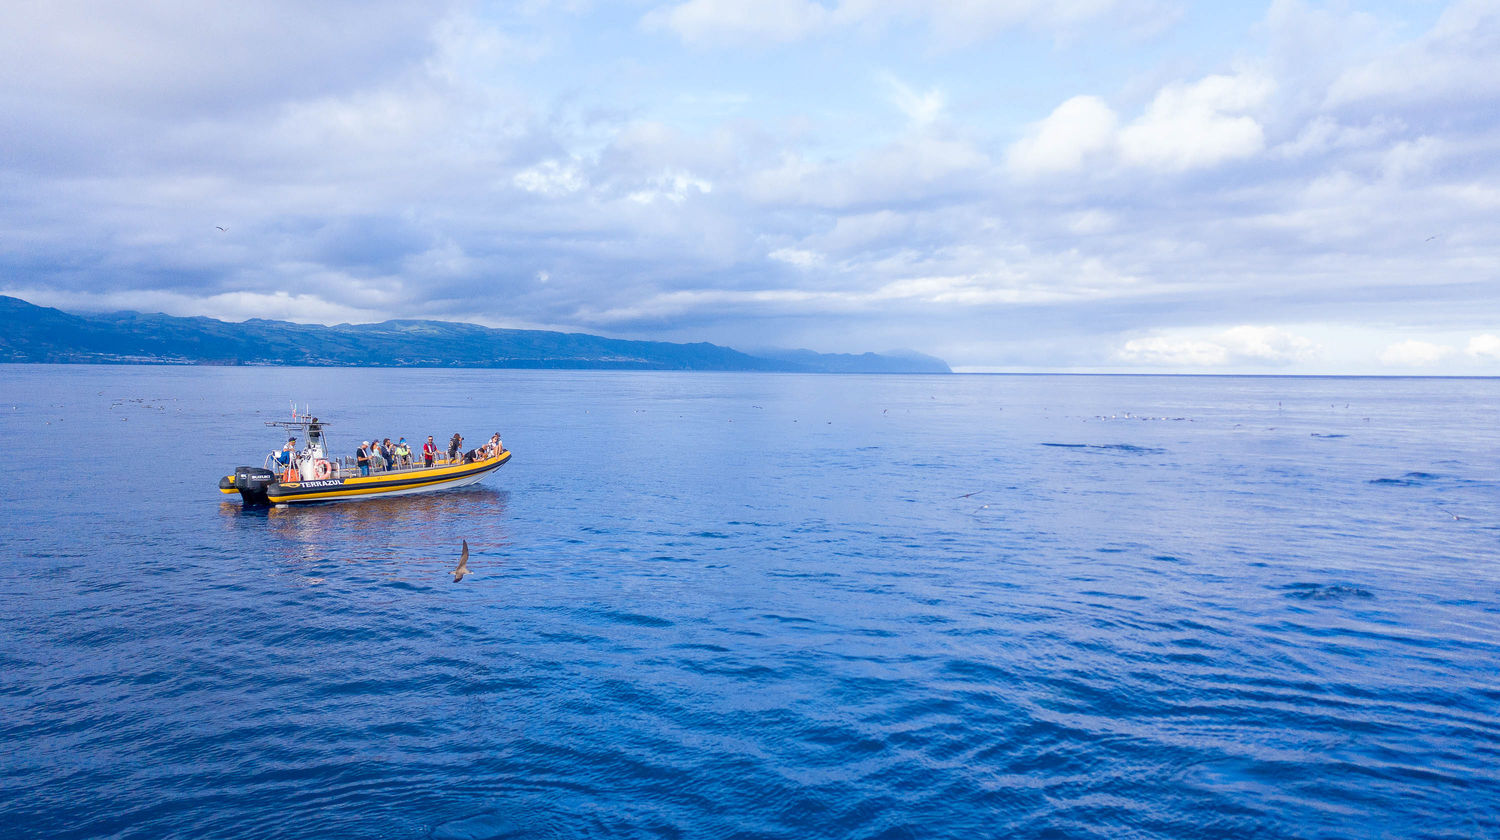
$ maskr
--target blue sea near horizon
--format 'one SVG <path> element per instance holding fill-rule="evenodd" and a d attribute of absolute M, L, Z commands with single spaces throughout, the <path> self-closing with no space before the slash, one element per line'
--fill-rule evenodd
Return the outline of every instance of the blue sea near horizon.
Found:
<path fill-rule="evenodd" d="M 1500 380 L 1073 376 L 928 376 L 0 365 L 0 430 L 12 454 L 0 491 L 0 835 L 65 838 L 646 838 L 1467 838 L 1500 837 Z M 215 490 L 235 465 L 260 464 L 292 399 L 312 405 L 341 453 L 374 436 L 504 438 L 514 460 L 470 491 L 310 508 L 244 511 Z M 470 543 L 472 577 L 452 582 L 460 540 Z"/>

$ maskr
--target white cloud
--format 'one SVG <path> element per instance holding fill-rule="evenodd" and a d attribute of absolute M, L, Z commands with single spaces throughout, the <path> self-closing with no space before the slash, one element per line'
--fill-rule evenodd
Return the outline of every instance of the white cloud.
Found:
<path fill-rule="evenodd" d="M 1500 336 L 1492 334 L 1483 334 L 1471 338 L 1465 351 L 1470 356 L 1483 359 L 1500 359 Z"/>
<path fill-rule="evenodd" d="M 204 316 L 234 322 L 255 318 L 284 320 L 296 323 L 320 324 L 376 322 L 390 319 L 392 298 L 372 290 L 365 290 L 370 299 L 368 307 L 353 307 L 312 294 L 293 294 L 283 291 L 265 293 L 242 291 L 203 295 L 154 290 L 140 290 L 98 293 L 70 292 L 42 289 L 6 289 L 3 293 L 21 298 L 37 305 L 60 308 L 66 311 L 108 311 L 131 310 L 182 316 Z"/>
<path fill-rule="evenodd" d="M 1065 33 L 1101 19 L 1117 18 L 1133 31 L 1152 31 L 1178 16 L 1175 4 L 1151 0 L 892 0 L 842 0 L 829 4 L 803 0 L 689 0 L 650 11 L 643 21 L 648 28 L 668 29 L 690 44 L 719 44 L 752 41 L 785 43 L 832 31 L 923 26 L 937 39 L 948 44 L 963 44 L 1010 29 L 1028 27 Z"/>
<path fill-rule="evenodd" d="M 887 76 L 886 80 L 891 89 L 891 100 L 908 118 L 916 127 L 925 127 L 935 122 L 942 113 L 945 106 L 945 98 L 941 90 L 934 89 L 921 93 L 892 76 Z"/>
<path fill-rule="evenodd" d="M 513 183 L 519 188 L 528 192 L 549 197 L 563 196 L 580 191 L 588 185 L 578 166 L 572 163 L 561 163 L 556 160 L 548 160 L 524 170 L 513 176 Z"/>
<path fill-rule="evenodd" d="M 1162 89 L 1142 116 L 1119 132 L 1120 155 L 1125 163 L 1166 171 L 1180 171 L 1211 166 L 1257 154 L 1264 148 L 1265 138 L 1261 124 L 1246 112 L 1260 108 L 1275 88 L 1270 79 L 1253 73 L 1235 76 L 1210 76 L 1190 85 L 1172 84 Z"/>
<path fill-rule="evenodd" d="M 1027 277 L 1020 275 L 1013 268 L 986 275 L 930 276 L 911 277 L 890 282 L 864 296 L 868 301 L 909 301 L 940 305 L 983 306 L 996 306 L 1061 302 L 1076 297 L 1072 290 L 1050 288 Z"/>
<path fill-rule="evenodd" d="M 1059 173 L 1106 171 L 1116 162 L 1125 166 L 1172 172 L 1204 168 L 1256 155 L 1266 147 L 1263 126 L 1250 113 L 1263 107 L 1276 86 L 1267 76 L 1249 73 L 1234 76 L 1212 75 L 1193 83 L 1172 83 L 1161 88 L 1142 115 L 1122 127 L 1114 110 L 1097 96 L 1077 96 L 1064 101 L 1048 117 L 1033 126 L 1007 150 L 1006 161 L 1011 174 L 1023 178 Z"/>
<path fill-rule="evenodd" d="M 688 172 L 679 170 L 663 172 L 649 179 L 644 188 L 630 192 L 627 197 L 630 201 L 642 204 L 650 204 L 660 200 L 681 204 L 694 194 L 704 195 L 712 192 L 713 187 L 711 183 Z"/>
<path fill-rule="evenodd" d="M 690 43 L 721 43 L 749 40 L 784 42 L 798 40 L 825 26 L 831 17 L 828 9 L 810 0 L 689 0 L 676 6 L 656 10 L 647 15 L 645 22 L 649 28 L 666 28 L 674 32 L 683 40 Z"/>
<path fill-rule="evenodd" d="M 443 20 L 452 4 L 447 0 L 422 5 L 397 1 L 303 3 L 278 0 L 225 6 L 182 0 L 102 4 L 89 0 L 7 3 L 0 29 L 0 92 L 7 94 L 6 111 L 15 109 L 14 93 L 40 102 L 44 111 L 67 105 L 84 106 L 93 117 L 148 116 L 161 124 L 190 111 L 194 118 L 250 113 L 293 99 L 308 99 L 347 94 L 398 78 L 431 55 L 434 22 Z"/>
<path fill-rule="evenodd" d="M 1031 127 L 1027 134 L 1008 149 L 1006 159 L 1009 170 L 1022 177 L 1078 170 L 1113 146 L 1118 121 L 1114 111 L 1099 98 L 1091 96 L 1076 96 L 1062 103 L 1045 119 Z"/>
<path fill-rule="evenodd" d="M 801 268 L 809 268 L 819 265 L 824 261 L 821 254 L 811 250 L 794 248 L 781 248 L 772 251 L 768 254 L 769 258 Z"/>
<path fill-rule="evenodd" d="M 1119 219 L 1113 214 L 1097 209 L 1088 209 L 1068 217 L 1065 222 L 1067 230 L 1080 236 L 1091 236 L 1105 233 L 1115 230 L 1119 223 Z"/>
<path fill-rule="evenodd" d="M 1218 339 L 1235 358 L 1262 361 L 1277 364 L 1284 364 L 1305 360 L 1319 349 L 1314 342 L 1306 338 L 1276 327 L 1243 325 L 1234 327 L 1219 334 Z"/>
<path fill-rule="evenodd" d="M 1215 367 L 1227 364 L 1230 359 L 1229 351 L 1220 344 L 1208 340 L 1154 336 L 1145 338 L 1128 340 L 1118 351 L 1117 357 L 1126 362 L 1157 366 L 1182 367 Z"/>
<path fill-rule="evenodd" d="M 460 244 L 450 238 L 446 238 L 424 252 L 410 254 L 400 262 L 403 275 L 426 278 L 443 277 L 467 277 L 481 267 L 476 261 L 469 257 Z"/>
<path fill-rule="evenodd" d="M 1378 118 L 1365 125 L 1359 126 L 1344 125 L 1330 116 L 1319 116 L 1314 118 L 1302 128 L 1295 139 L 1276 146 L 1273 151 L 1279 156 L 1293 159 L 1326 154 L 1338 150 L 1367 148 L 1376 144 L 1404 128 L 1399 121 L 1385 118 Z"/>
<path fill-rule="evenodd" d="M 1418 340 L 1406 340 L 1389 345 L 1380 355 L 1380 361 L 1386 365 L 1406 367 L 1418 367 L 1435 365 L 1456 353 L 1451 347 Z"/>
<path fill-rule="evenodd" d="M 1345 69 L 1328 89 L 1325 104 L 1329 107 L 1376 103 L 1429 106 L 1433 103 L 1457 98 L 1467 101 L 1493 99 L 1500 95 L 1500 74 L 1495 73 L 1495 56 L 1500 33 L 1500 18 L 1493 0 L 1459 0 L 1446 8 L 1430 31 L 1420 38 L 1357 66 Z"/>
<path fill-rule="evenodd" d="M 904 307 L 993 306 L 1058 302 L 1073 297 L 1069 293 L 1014 282 L 1013 278 L 992 276 L 921 276 L 894 280 L 872 288 L 821 290 L 782 288 L 733 290 L 729 289 L 688 289 L 660 293 L 622 306 L 606 308 L 583 307 L 575 317 L 592 324 L 619 326 L 636 320 L 693 315 L 706 318 L 728 309 L 743 311 L 750 307 L 761 314 L 788 314 L 804 317 L 811 313 L 834 315 L 877 311 L 893 302 Z M 779 259 L 801 259 L 808 255 L 779 253 L 771 255 Z"/>
<path fill-rule="evenodd" d="M 912 216 L 887 210 L 881 210 L 871 213 L 852 213 L 839 216 L 832 229 L 826 233 L 810 238 L 821 249 L 832 252 L 863 251 L 867 249 L 889 247 L 912 233 L 914 222 Z"/>
<path fill-rule="evenodd" d="M 1432 172 L 1452 151 L 1448 143 L 1431 136 L 1422 136 L 1413 140 L 1399 142 L 1390 147 L 1383 155 L 1382 164 L 1383 175 L 1388 178 L 1399 180 L 1415 177 L 1420 178 Z"/>
<path fill-rule="evenodd" d="M 866 203 L 884 203 L 924 201 L 947 192 L 970 191 L 989 178 L 993 167 L 988 157 L 968 140 L 923 131 L 886 144 L 843 161 L 813 161 L 797 154 L 787 154 L 774 166 L 751 173 L 743 183 L 744 195 L 757 202 L 770 205 L 800 205 L 813 207 L 840 208 Z"/>
<path fill-rule="evenodd" d="M 1201 336 L 1189 334 L 1157 335 L 1128 340 L 1116 353 L 1117 359 L 1134 364 L 1183 368 L 1222 367 L 1233 364 L 1282 366 L 1307 360 L 1318 352 L 1318 346 L 1311 340 L 1278 327 L 1250 325 L 1239 325 L 1211 335 Z"/>

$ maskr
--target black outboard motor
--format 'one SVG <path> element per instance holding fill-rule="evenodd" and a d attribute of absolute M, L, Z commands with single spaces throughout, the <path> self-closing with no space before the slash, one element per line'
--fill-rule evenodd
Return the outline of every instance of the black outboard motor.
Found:
<path fill-rule="evenodd" d="M 276 474 L 268 469 L 256 467 L 242 466 L 236 468 L 234 478 L 234 487 L 240 491 L 245 506 L 269 506 L 267 491 L 270 484 L 276 480 Z"/>

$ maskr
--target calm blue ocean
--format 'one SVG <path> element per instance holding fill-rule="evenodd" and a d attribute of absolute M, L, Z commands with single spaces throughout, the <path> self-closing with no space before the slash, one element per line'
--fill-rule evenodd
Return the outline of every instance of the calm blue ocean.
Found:
<path fill-rule="evenodd" d="M 0 486 L 0 833 L 7 837 L 114 838 L 1477 838 L 1500 834 L 1500 380 L 974 376 L 886 376 L 0 365 L 0 435 L 9 453 Z M 373 435 L 481 439 L 498 430 L 515 457 L 479 488 L 432 496 L 291 510 L 243 511 L 215 490 L 235 465 L 260 464 L 292 399 L 313 405 L 341 453 Z M 451 581 L 461 538 L 471 544 L 473 578 Z"/>

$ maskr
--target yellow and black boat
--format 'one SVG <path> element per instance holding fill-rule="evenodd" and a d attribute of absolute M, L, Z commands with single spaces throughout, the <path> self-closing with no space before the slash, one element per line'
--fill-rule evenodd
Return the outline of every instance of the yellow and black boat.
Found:
<path fill-rule="evenodd" d="M 304 434 L 307 445 L 300 450 L 290 449 L 268 455 L 262 467 L 241 466 L 219 480 L 219 491 L 226 495 L 240 495 L 245 506 L 255 507 L 350 501 L 425 493 L 462 487 L 478 483 L 510 459 L 512 453 L 497 443 L 490 451 L 459 456 L 451 461 L 439 457 L 430 468 L 418 460 L 415 466 L 398 466 L 370 471 L 355 466 L 349 458 L 328 458 L 325 424 L 315 417 L 295 416 L 292 421 L 275 421 L 265 424 Z"/>

